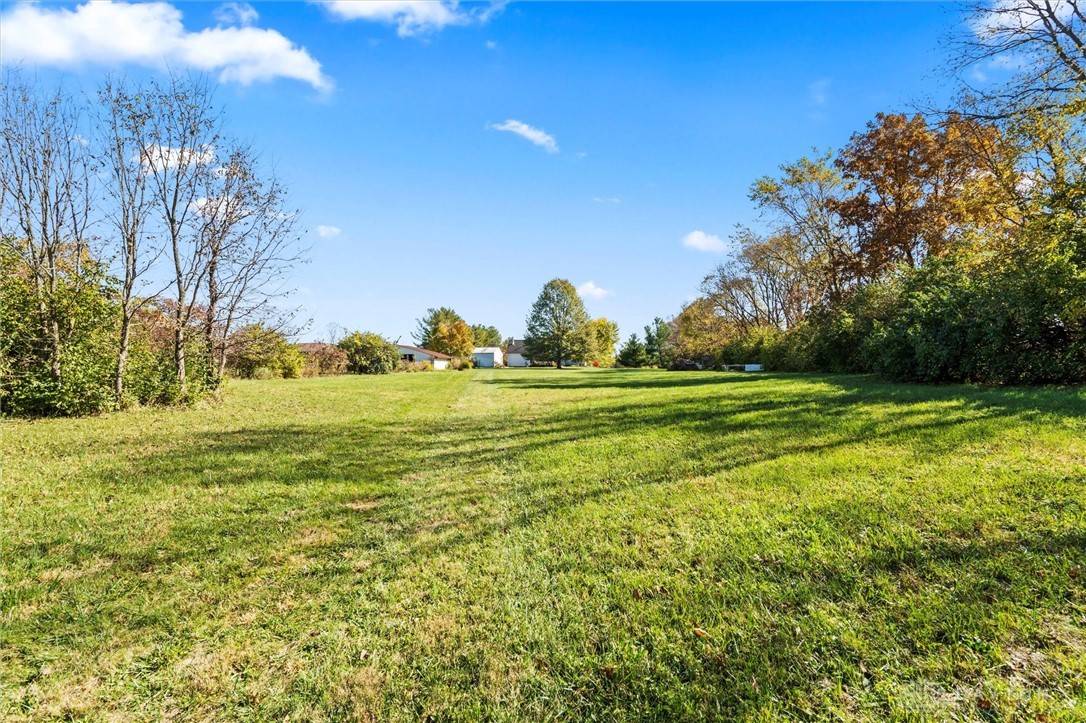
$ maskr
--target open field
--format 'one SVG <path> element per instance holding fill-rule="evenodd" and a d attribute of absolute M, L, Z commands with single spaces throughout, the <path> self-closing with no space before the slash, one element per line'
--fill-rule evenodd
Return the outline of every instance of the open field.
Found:
<path fill-rule="evenodd" d="M 148 410 L 95 418 L 3 423 L 0 633 L 0 718 L 233 719 L 632 719 L 755 718 L 1086 720 L 1086 392 L 887 385 L 863 378 L 603 370 L 478 370 L 473 372 L 234 383 L 223 403 L 184 411 Z"/>

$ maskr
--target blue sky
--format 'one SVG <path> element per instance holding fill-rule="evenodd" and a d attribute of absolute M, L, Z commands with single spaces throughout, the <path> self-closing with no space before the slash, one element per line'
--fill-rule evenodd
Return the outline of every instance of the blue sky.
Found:
<path fill-rule="evenodd" d="M 722 256 L 711 236 L 726 241 L 736 224 L 757 221 L 746 194 L 752 180 L 816 148 L 838 148 L 879 111 L 908 110 L 915 101 L 947 99 L 944 39 L 961 21 L 960 6 L 934 3 L 723 3 L 513 2 L 503 6 L 357 2 L 329 6 L 310 3 L 152 3 L 135 12 L 127 5 L 88 6 L 4 2 L 4 63 L 21 62 L 46 79 L 92 88 L 109 69 L 135 76 L 186 65 L 223 80 L 217 97 L 227 108 L 229 130 L 263 149 L 303 210 L 312 262 L 295 270 L 296 301 L 314 322 L 303 338 L 320 338 L 329 322 L 407 340 L 427 306 L 452 306 L 472 323 L 495 324 L 505 336 L 523 334 L 524 318 L 544 282 L 556 276 L 595 286 L 585 299 L 590 313 L 617 320 L 624 337 L 657 317 L 675 315 Z M 697 230 L 707 251 L 685 246 L 682 239 Z"/>

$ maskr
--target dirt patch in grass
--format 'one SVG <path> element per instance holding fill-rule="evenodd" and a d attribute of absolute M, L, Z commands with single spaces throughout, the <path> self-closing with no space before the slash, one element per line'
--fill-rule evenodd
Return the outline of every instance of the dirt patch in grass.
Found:
<path fill-rule="evenodd" d="M 75 567 L 52 568 L 39 574 L 38 579 L 44 583 L 52 583 L 56 582 L 65 583 L 96 574 L 108 569 L 114 564 L 111 559 L 95 558 L 86 561 Z"/>

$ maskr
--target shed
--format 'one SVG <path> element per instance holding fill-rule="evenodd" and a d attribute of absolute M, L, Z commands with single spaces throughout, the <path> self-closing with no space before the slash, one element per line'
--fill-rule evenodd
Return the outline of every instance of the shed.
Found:
<path fill-rule="evenodd" d="M 473 351 L 472 356 L 476 367 L 490 368 L 504 366 L 504 354 L 501 348 L 497 347 L 476 347 Z"/>

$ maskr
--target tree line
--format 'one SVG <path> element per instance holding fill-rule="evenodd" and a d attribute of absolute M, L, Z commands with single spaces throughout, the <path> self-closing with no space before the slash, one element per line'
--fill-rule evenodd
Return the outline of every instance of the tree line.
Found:
<path fill-rule="evenodd" d="M 252 146 L 228 135 L 210 85 L 201 78 L 179 77 L 136 83 L 110 77 L 89 98 L 47 89 L 9 70 L 0 89 L 0 402 L 7 413 L 40 415 L 89 413 L 141 403 L 185 403 L 217 389 L 241 343 L 287 328 L 293 315 L 281 305 L 288 292 L 285 275 L 304 258 L 294 209 L 290 208 L 286 189 Z"/>
<path fill-rule="evenodd" d="M 820 152 L 780 166 L 778 173 L 755 180 L 748 195 L 762 215 L 759 226 L 739 229 L 732 237 L 734 253 L 702 280 L 702 294 L 673 319 L 671 340 L 680 356 L 713 364 L 760 362 L 770 369 L 878 373 L 901 380 L 995 383 L 1057 383 L 1086 381 L 1086 227 L 1084 223 L 1086 47 L 1080 40 L 1086 21 L 1075 5 L 1010 0 L 973 7 L 968 34 L 958 39 L 955 67 L 964 72 L 980 60 L 1018 69 L 1005 84 L 981 88 L 963 87 L 953 110 L 936 113 L 881 113 L 837 152 Z"/>

